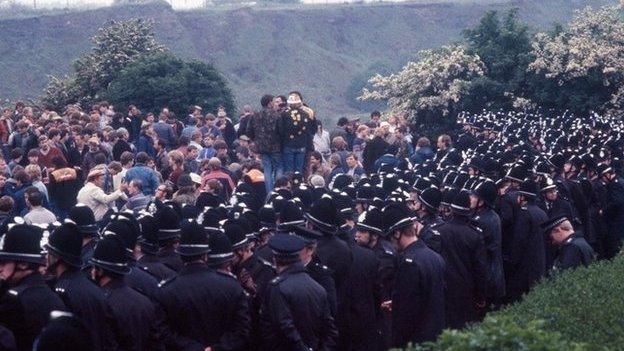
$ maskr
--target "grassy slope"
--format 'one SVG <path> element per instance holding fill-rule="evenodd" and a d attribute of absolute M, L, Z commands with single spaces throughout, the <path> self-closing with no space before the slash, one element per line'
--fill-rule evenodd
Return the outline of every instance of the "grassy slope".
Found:
<path fill-rule="evenodd" d="M 372 64 L 381 64 L 397 69 L 420 49 L 436 47 L 458 38 L 461 30 L 475 24 L 487 9 L 503 10 L 519 6 L 521 16 L 537 28 L 545 28 L 554 22 L 567 22 L 574 10 L 589 4 L 594 6 L 615 3 L 615 0 L 527 0 L 505 1 L 499 3 L 460 0 L 456 2 L 368 5 L 294 6 L 277 9 L 265 8 L 175 12 L 163 5 L 114 7 L 88 11 L 0 21 L 0 98 L 37 97 L 46 83 L 48 74 L 60 75 L 70 71 L 70 62 L 90 46 L 88 38 L 109 19 L 122 19 L 140 16 L 155 19 L 158 38 L 176 53 L 187 58 L 198 58 L 212 62 L 225 73 L 233 88 L 239 105 L 249 103 L 256 105 L 260 95 L 266 92 L 284 92 L 300 89 L 324 119 L 336 119 L 340 114 L 356 112 L 348 106 L 345 96 L 346 89 L 353 77 L 367 71 Z"/>

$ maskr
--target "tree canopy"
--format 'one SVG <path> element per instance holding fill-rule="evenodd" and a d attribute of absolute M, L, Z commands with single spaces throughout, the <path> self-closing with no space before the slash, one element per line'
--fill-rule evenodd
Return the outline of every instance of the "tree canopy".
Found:
<path fill-rule="evenodd" d="M 46 105 L 61 110 L 69 103 L 79 103 L 83 105 L 87 105 L 98 100 L 102 92 L 107 89 L 109 83 L 114 80 L 119 71 L 131 63 L 149 54 L 166 51 L 164 47 L 156 41 L 153 31 L 153 22 L 141 19 L 133 19 L 126 21 L 111 21 L 107 27 L 100 28 L 97 33 L 92 39 L 93 45 L 92 50 L 73 62 L 74 74 L 62 78 L 52 77 L 50 82 L 43 95 L 42 102 Z"/>
<path fill-rule="evenodd" d="M 230 115 L 234 115 L 234 105 L 231 92 L 221 74 L 211 65 L 198 61 L 185 62 L 169 53 L 159 53 L 144 57 L 121 70 L 102 95 L 108 101 L 120 106 L 136 105 L 146 111 L 158 112 L 164 106 L 168 107 L 179 115 L 185 114 L 189 106 L 198 105 L 209 111 L 216 111 L 219 106 L 223 105 Z"/>
<path fill-rule="evenodd" d="M 369 81 L 373 86 L 372 90 L 364 89 L 360 99 L 385 100 L 393 113 L 406 113 L 421 124 L 423 115 L 428 116 L 425 123 L 435 122 L 446 127 L 445 120 L 454 118 L 454 114 L 462 110 L 476 112 L 486 109 L 530 109 L 542 107 L 561 112 L 568 110 L 577 113 L 585 114 L 591 112 L 622 114 L 624 107 L 624 25 L 619 7 L 606 7 L 599 10 L 586 9 L 578 12 L 568 27 L 555 25 L 550 32 L 533 34 L 528 26 L 520 21 L 515 9 L 502 16 L 494 11 L 487 12 L 476 26 L 463 32 L 463 40 L 457 44 L 439 49 L 422 51 L 418 56 L 419 60 L 409 63 L 399 72 L 386 76 L 375 75 Z"/>

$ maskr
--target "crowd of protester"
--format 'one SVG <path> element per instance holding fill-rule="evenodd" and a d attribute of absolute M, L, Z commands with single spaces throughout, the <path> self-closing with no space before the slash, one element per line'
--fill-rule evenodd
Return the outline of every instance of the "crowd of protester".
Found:
<path fill-rule="evenodd" d="M 0 343 L 8 350 L 67 350 L 383 350 L 436 339 L 444 328 L 461 328 L 506 304 L 518 301 L 544 277 L 600 259 L 610 259 L 619 252 L 624 231 L 624 189 L 620 176 L 624 147 L 621 120 L 607 116 L 578 116 L 540 112 L 460 114 L 456 131 L 437 137 L 435 145 L 402 115 L 370 114 L 370 120 L 340 118 L 336 126 L 326 129 L 298 91 L 284 96 L 263 95 L 258 112 L 247 105 L 235 124 L 222 106 L 214 115 L 194 105 L 184 117 L 164 108 L 159 113 L 144 113 L 135 105 L 120 113 L 105 101 L 86 111 L 72 104 L 60 113 L 47 109 L 38 111 L 21 103 L 3 110 L 0 120 L 0 140 L 3 156 L 0 160 L 0 294 Z"/>

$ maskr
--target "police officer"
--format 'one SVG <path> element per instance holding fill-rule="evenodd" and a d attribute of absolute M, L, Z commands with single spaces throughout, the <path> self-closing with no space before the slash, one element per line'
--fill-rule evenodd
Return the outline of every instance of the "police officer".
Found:
<path fill-rule="evenodd" d="M 321 233 L 307 228 L 303 226 L 296 226 L 292 228 L 292 232 L 281 232 L 277 235 L 289 235 L 293 234 L 298 236 L 304 240 L 305 244 L 304 248 L 300 252 L 300 259 L 306 271 L 311 278 L 324 288 L 327 294 L 331 313 L 335 320 L 337 311 L 337 293 L 335 283 L 331 271 L 327 266 L 322 264 L 316 253 L 317 240 L 322 237 Z"/>
<path fill-rule="evenodd" d="M 508 270 L 510 274 L 506 279 L 507 287 L 507 301 L 512 302 L 519 300 L 522 294 L 526 293 L 541 279 L 545 272 L 545 251 L 544 232 L 540 225 L 548 219 L 546 213 L 536 205 L 536 200 L 538 188 L 535 182 L 531 180 L 525 180 L 520 187 L 517 198 L 519 209 L 514 225 L 513 238 L 509 260 Z"/>
<path fill-rule="evenodd" d="M 45 247 L 47 251 L 47 271 L 55 277 L 54 289 L 69 309 L 84 322 L 93 342 L 93 350 L 111 350 L 117 348 L 116 322 L 111 309 L 107 302 L 103 291 L 90 281 L 80 270 L 83 264 L 81 259 L 82 237 L 76 223 L 64 223 L 51 234 Z"/>
<path fill-rule="evenodd" d="M 441 252 L 441 246 L 439 233 L 435 228 L 442 224 L 443 220 L 438 215 L 438 209 L 443 196 L 440 191 L 436 186 L 432 186 L 419 193 L 414 201 L 413 210 L 415 211 L 419 221 L 424 226 L 419 236 L 430 248 L 439 253 Z"/>
<path fill-rule="evenodd" d="M 104 234 L 115 234 L 120 238 L 124 245 L 129 271 L 124 277 L 125 283 L 130 287 L 153 299 L 157 293 L 158 287 L 158 280 L 152 275 L 148 273 L 148 267 L 138 264 L 135 258 L 135 253 L 139 251 L 136 247 L 137 240 L 137 236 L 140 231 L 138 223 L 134 217 L 126 217 L 123 213 L 115 214 L 113 220 L 105 227 Z"/>
<path fill-rule="evenodd" d="M 260 307 L 264 293 L 268 284 L 275 276 L 275 269 L 269 262 L 261 258 L 252 251 L 252 242 L 248 240 L 242 227 L 236 224 L 226 224 L 224 227 L 226 234 L 232 244 L 232 249 L 234 253 L 233 266 L 232 272 L 238 279 L 241 285 L 248 294 L 250 301 L 251 318 L 252 326 L 250 345 L 259 345 L 261 341 L 259 333 L 259 313 Z"/>
<path fill-rule="evenodd" d="M 323 233 L 322 237 L 318 239 L 316 252 L 321 262 L 332 270 L 335 284 L 338 294 L 338 303 L 340 304 L 341 291 L 345 279 L 348 273 L 353 260 L 351 251 L 348 245 L 337 237 L 336 234 L 339 224 L 340 218 L 335 204 L 330 195 L 325 194 L 319 200 L 313 203 L 309 212 L 305 214 L 308 227 Z"/>
<path fill-rule="evenodd" d="M 182 262 L 179 256 L 176 252 L 176 246 L 179 240 L 180 234 L 180 217 L 173 208 L 168 205 L 165 205 L 156 211 L 154 216 L 156 220 L 158 231 L 158 239 L 160 247 L 159 256 L 162 263 L 172 270 L 177 272 L 182 266 Z"/>
<path fill-rule="evenodd" d="M 13 333 L 17 346 L 17 350 L 31 350 L 36 337 L 47 322 L 50 312 L 54 310 L 66 310 L 66 307 L 60 298 L 48 287 L 38 270 L 44 263 L 44 258 L 41 253 L 40 243 L 42 236 L 42 230 L 35 226 L 23 224 L 23 220 L 19 217 L 15 219 L 19 220 L 22 224 L 14 224 L 5 235 L 3 239 L 3 245 L 0 251 L 0 287 L 2 295 L 0 299 L 0 324 L 6 327 Z"/>
<path fill-rule="evenodd" d="M 32 351 L 54 351 L 77 350 L 91 350 L 96 349 L 96 345 L 92 339 L 93 333 L 82 320 L 72 313 L 59 311 L 52 311 L 50 315 L 50 321 L 43 329 L 37 338 L 33 347 Z M 116 348 L 110 348 L 111 351 Z"/>
<path fill-rule="evenodd" d="M 121 337 L 119 341 L 119 348 L 129 350 L 164 350 L 163 341 L 164 332 L 160 318 L 155 306 L 149 297 L 129 287 L 124 280 L 124 276 L 130 273 L 130 268 L 122 239 L 114 234 L 105 234 L 96 246 L 93 257 L 89 260 L 92 266 L 92 278 L 104 291 L 108 302 L 111 307 L 117 323 Z"/>
<path fill-rule="evenodd" d="M 141 226 L 141 235 L 138 239 L 140 250 L 137 254 L 138 258 L 137 262 L 142 266 L 146 267 L 147 272 L 154 276 L 159 282 L 172 278 L 176 273 L 176 272 L 161 262 L 159 257 L 158 230 L 155 218 L 149 212 L 144 212 L 138 219 Z"/>
<path fill-rule="evenodd" d="M 379 301 L 378 307 L 382 302 L 391 300 L 392 291 L 397 263 L 397 257 L 395 248 L 386 238 L 386 233 L 384 230 L 382 211 L 376 207 L 372 206 L 359 216 L 356 226 L 356 232 L 355 237 L 358 244 L 371 249 L 375 255 L 379 263 L 376 275 L 377 292 Z M 391 345 L 391 315 L 388 310 L 379 311 L 377 318 L 379 327 L 378 328 L 381 334 L 381 349 L 388 349 Z"/>
<path fill-rule="evenodd" d="M 475 191 L 470 195 L 471 203 L 471 208 L 474 212 L 473 220 L 478 228 L 482 229 L 482 233 L 486 249 L 487 269 L 487 301 L 492 308 L 496 308 L 502 301 L 502 299 L 505 295 L 505 279 L 502 260 L 501 233 L 501 221 L 499 216 L 493 209 L 497 196 L 497 189 L 495 183 L 490 180 L 486 180 L 477 185 Z"/>
<path fill-rule="evenodd" d="M 383 208 L 384 227 L 386 231 L 400 252 L 391 301 L 385 301 L 383 307 L 390 310 L 392 314 L 393 347 L 404 347 L 410 342 L 418 343 L 435 340 L 445 327 L 444 275 L 445 263 L 441 256 L 429 248 L 417 236 L 423 225 L 415 225 L 408 210 L 403 204 L 392 203 Z"/>
<path fill-rule="evenodd" d="M 231 261 L 234 255 L 227 237 L 221 232 L 213 232 L 209 241 L 202 226 L 195 221 L 190 221 L 182 224 L 180 244 L 176 250 L 183 262 L 183 266 L 175 277 L 161 284 L 158 301 L 165 311 L 167 322 L 172 332 L 166 341 L 167 348 L 186 350 L 202 350 L 206 349 L 223 350 L 240 350 L 245 348 L 249 340 L 250 320 L 248 302 L 244 291 L 234 276 L 210 268 L 206 264 L 209 252 L 213 256 L 209 259 L 216 268 Z"/>
<path fill-rule="evenodd" d="M 555 245 L 559 246 L 559 253 L 555 260 L 554 267 L 555 270 L 564 270 L 581 266 L 586 266 L 595 260 L 595 254 L 592 248 L 582 236 L 575 234 L 573 227 L 567 217 L 563 216 L 551 219 L 541 225 L 550 237 Z"/>
<path fill-rule="evenodd" d="M 77 204 L 71 208 L 68 214 L 68 218 L 78 226 L 82 239 L 82 247 L 81 256 L 85 269 L 89 270 L 88 263 L 89 260 L 92 256 L 98 236 L 98 226 L 93 211 L 88 207 L 81 203 Z"/>
<path fill-rule="evenodd" d="M 452 215 L 450 219 L 438 227 L 441 239 L 441 254 L 446 263 L 446 322 L 448 327 L 459 329 L 464 327 L 469 322 L 477 321 L 481 312 L 486 306 L 487 271 L 486 254 L 482 231 L 471 223 L 470 196 L 468 191 L 462 190 L 455 197 L 451 205 Z"/>
<path fill-rule="evenodd" d="M 336 344 L 337 331 L 330 312 L 327 294 L 322 287 L 306 274 L 299 255 L 306 243 L 297 235 L 279 234 L 269 239 L 269 244 L 274 253 L 274 259 L 278 274 L 269 284 L 261 311 L 261 329 L 264 340 L 263 349 L 275 351 L 286 350 L 306 351 L 311 350 L 332 350 Z"/>

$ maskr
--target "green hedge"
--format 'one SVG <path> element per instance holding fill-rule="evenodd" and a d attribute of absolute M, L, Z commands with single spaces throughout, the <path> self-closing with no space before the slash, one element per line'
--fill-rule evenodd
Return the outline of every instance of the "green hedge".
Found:
<path fill-rule="evenodd" d="M 437 342 L 409 348 L 406 350 L 481 350 L 486 351 L 493 350 L 620 350 L 624 349 L 624 256 L 619 256 L 612 261 L 602 261 L 585 268 L 560 273 L 540 284 L 520 302 L 488 316 L 483 323 L 472 326 L 463 331 L 445 331 Z"/>

